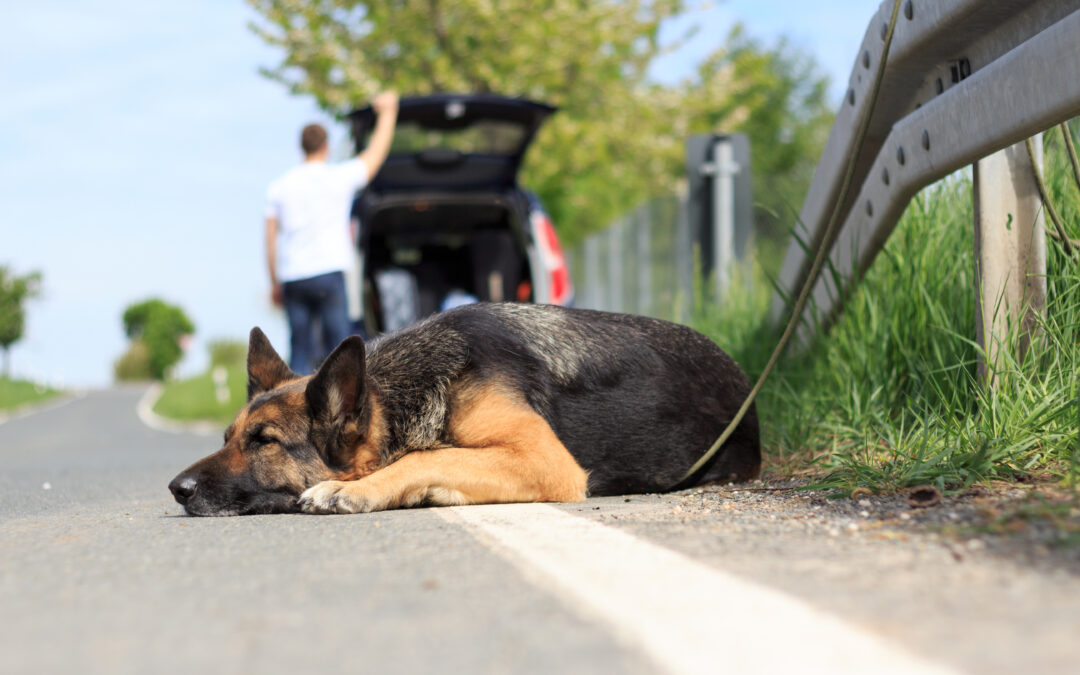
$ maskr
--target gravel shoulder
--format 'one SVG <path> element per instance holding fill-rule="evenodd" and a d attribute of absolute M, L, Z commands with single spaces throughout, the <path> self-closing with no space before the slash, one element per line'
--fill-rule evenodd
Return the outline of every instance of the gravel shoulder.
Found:
<path fill-rule="evenodd" d="M 914 509 L 903 495 L 829 499 L 825 492 L 756 485 L 700 488 L 672 494 L 593 499 L 582 505 L 563 505 L 567 511 L 629 532 L 745 578 L 782 590 L 875 632 L 921 655 L 967 671 L 986 673 L 1075 673 L 1080 657 L 1075 636 L 1080 634 L 1080 546 L 1061 544 L 1062 528 L 1046 519 L 1013 520 L 1008 516 L 1040 503 L 1029 487 L 982 489 L 944 498 L 938 506 Z M 1076 523 L 1075 508 L 1064 517 Z M 989 527 L 1000 520 L 1008 527 Z"/>

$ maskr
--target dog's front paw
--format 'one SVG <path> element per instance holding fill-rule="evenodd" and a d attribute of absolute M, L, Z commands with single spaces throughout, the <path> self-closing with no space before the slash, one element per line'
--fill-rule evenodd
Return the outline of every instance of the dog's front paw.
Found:
<path fill-rule="evenodd" d="M 319 483 L 303 492 L 299 497 L 298 505 L 303 512 L 311 514 L 325 514 L 336 513 L 333 507 L 335 496 L 347 483 L 340 481 L 325 481 Z"/>
<path fill-rule="evenodd" d="M 388 505 L 387 500 L 378 498 L 357 481 L 348 482 L 336 481 L 324 481 L 301 493 L 298 504 L 303 512 L 312 514 L 355 513 L 363 513 L 385 509 Z"/>

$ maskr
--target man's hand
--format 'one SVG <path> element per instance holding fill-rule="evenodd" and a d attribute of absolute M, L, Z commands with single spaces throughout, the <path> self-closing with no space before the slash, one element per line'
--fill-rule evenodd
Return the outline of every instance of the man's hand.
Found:
<path fill-rule="evenodd" d="M 372 101 L 372 108 L 380 116 L 387 113 L 392 114 L 397 113 L 399 98 L 396 92 L 390 91 L 377 94 Z"/>
<path fill-rule="evenodd" d="M 274 305 L 280 307 L 284 306 L 284 300 L 283 285 L 280 283 L 272 283 L 272 289 L 271 298 Z"/>

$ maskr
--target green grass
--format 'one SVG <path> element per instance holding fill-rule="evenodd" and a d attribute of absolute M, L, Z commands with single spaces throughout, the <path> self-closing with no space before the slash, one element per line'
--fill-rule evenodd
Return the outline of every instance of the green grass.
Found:
<path fill-rule="evenodd" d="M 885 493 L 920 484 L 932 484 L 949 491 L 992 480 L 1028 480 L 1035 476 L 1076 484 L 1080 473 L 1080 262 L 1066 258 L 1059 243 L 1048 238 L 1048 308 L 1037 339 L 1023 358 L 1016 355 L 1015 335 L 999 367 L 997 388 L 982 387 L 976 373 L 973 219 L 970 179 L 956 175 L 923 191 L 910 205 L 894 233 L 829 333 L 803 354 L 784 358 L 758 400 L 769 471 L 782 475 L 809 474 L 814 483 L 847 495 L 858 486 Z M 727 302 L 697 307 L 695 326 L 724 346 L 756 378 L 778 337 L 764 326 L 770 295 L 769 282 L 757 279 L 747 293 L 745 283 L 733 290 Z M 1046 133 L 1046 172 L 1049 191 L 1071 237 L 1080 238 L 1080 194 L 1068 167 L 1058 132 Z"/>
<path fill-rule="evenodd" d="M 214 384 L 210 372 L 195 377 L 166 383 L 161 396 L 155 405 L 154 412 L 169 419 L 181 421 L 207 421 L 220 424 L 224 427 L 232 422 L 236 414 L 243 406 L 246 400 L 246 371 L 241 365 L 227 368 L 227 384 L 229 391 L 229 401 L 220 404 L 216 397 Z"/>
<path fill-rule="evenodd" d="M 61 392 L 36 383 L 22 380 L 15 380 L 0 376 L 0 410 L 6 410 L 25 405 L 44 401 L 57 395 Z"/>

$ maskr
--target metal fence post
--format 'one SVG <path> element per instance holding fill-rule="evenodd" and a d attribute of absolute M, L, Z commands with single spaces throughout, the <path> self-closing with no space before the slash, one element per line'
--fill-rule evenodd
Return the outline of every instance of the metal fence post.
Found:
<path fill-rule="evenodd" d="M 1033 167 L 1023 141 L 985 157 L 974 164 L 975 273 L 977 294 L 976 337 L 981 349 L 978 364 L 979 378 L 990 386 L 996 382 L 1002 351 L 1007 346 L 1010 335 L 1018 336 L 1020 353 L 1025 352 L 1036 330 L 1038 318 L 1045 314 L 1047 289 L 1045 228 L 1042 202 L 1033 175 Z M 1042 134 L 1033 137 L 1037 164 L 1042 165 Z"/>
<path fill-rule="evenodd" d="M 689 321 L 691 314 L 690 309 L 693 301 L 694 257 L 694 243 L 692 227 L 690 223 L 691 201 L 688 197 L 679 200 L 676 223 L 676 239 L 674 244 L 675 280 L 673 286 L 674 290 L 673 294 L 674 306 L 671 319 L 684 323 Z"/>
<path fill-rule="evenodd" d="M 637 223 L 636 241 L 637 247 L 636 257 L 638 290 L 637 313 L 654 316 L 656 301 L 652 278 L 652 269 L 655 262 L 651 245 L 651 224 L 650 209 L 651 203 L 645 203 L 639 210 L 639 215 Z"/>
<path fill-rule="evenodd" d="M 605 237 L 608 250 L 609 265 L 608 270 L 608 285 L 609 291 L 607 295 L 608 305 L 605 309 L 611 311 L 620 312 L 624 311 L 624 288 L 622 240 L 624 227 L 627 219 L 623 218 L 615 222 L 608 230 Z"/>
<path fill-rule="evenodd" d="M 600 272 L 600 238 L 597 234 L 587 237 L 584 243 L 584 266 L 585 292 L 584 301 L 581 306 L 593 309 L 604 309 L 604 296 Z"/>

